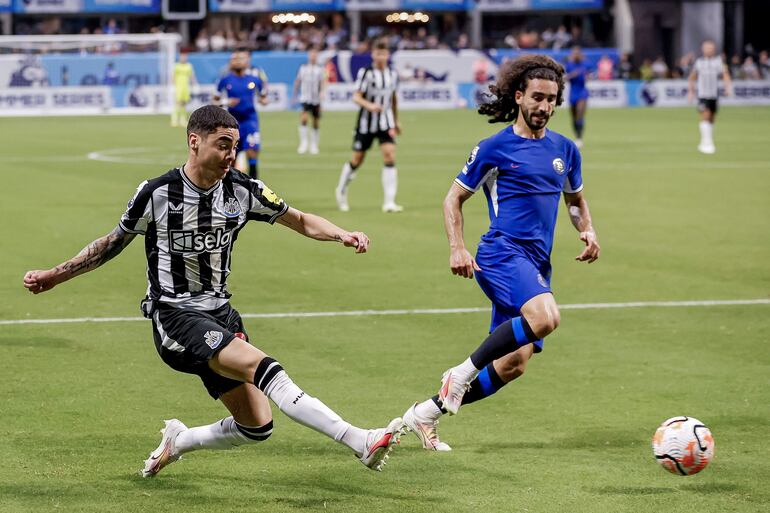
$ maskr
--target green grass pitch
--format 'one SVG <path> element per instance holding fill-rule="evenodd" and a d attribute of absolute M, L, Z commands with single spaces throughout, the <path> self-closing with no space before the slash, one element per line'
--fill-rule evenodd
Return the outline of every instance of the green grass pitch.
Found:
<path fill-rule="evenodd" d="M 148 322 L 0 324 L 0 512 L 259 512 L 327 511 L 440 512 L 445 511 L 633 513 L 668 511 L 757 512 L 770 510 L 770 304 L 738 306 L 563 310 L 561 326 L 521 379 L 494 396 L 441 421 L 441 436 L 456 449 L 449 454 L 423 452 L 413 436 L 405 437 L 382 474 L 365 470 L 346 449 L 276 413 L 276 430 L 269 442 L 233 451 L 192 453 L 151 481 L 138 476 L 142 461 L 157 444 L 163 419 L 177 417 L 190 426 L 213 422 L 226 414 L 220 404 L 210 400 L 196 378 L 171 371 L 156 356 Z M 697 153 L 697 115 L 693 109 L 589 110 L 584 158 L 584 183 L 602 246 L 602 259 L 590 266 L 573 261 L 582 246 L 562 210 L 553 254 L 555 295 L 560 304 L 770 298 L 770 108 L 723 108 L 716 126 L 717 155 Z M 283 228 L 254 223 L 239 237 L 231 279 L 234 306 L 244 313 L 483 307 L 489 304 L 475 283 L 451 276 L 441 214 L 442 198 L 475 142 L 499 129 L 470 111 L 405 112 L 397 159 L 403 215 L 381 214 L 380 158 L 375 147 L 351 188 L 351 213 L 337 213 L 332 195 L 341 165 L 349 155 L 353 113 L 325 113 L 319 157 L 296 155 L 296 113 L 263 114 L 262 176 L 290 205 L 328 217 L 346 228 L 365 230 L 373 240 L 369 255 L 356 255 L 340 246 L 307 240 Z M 105 267 L 38 297 L 27 293 L 20 284 L 25 270 L 55 266 L 113 228 L 138 183 L 185 161 L 184 131 L 170 128 L 166 116 L 0 120 L 0 172 L 3 180 L 0 285 L 0 320 L 139 316 L 138 303 L 145 290 L 143 243 L 138 240 Z M 488 313 L 261 319 L 245 321 L 253 341 L 283 364 L 296 382 L 356 425 L 379 426 L 437 390 L 442 370 L 469 355 L 487 332 Z M 693 415 L 709 425 L 716 439 L 716 457 L 703 473 L 685 478 L 666 473 L 652 459 L 650 439 L 660 421 L 675 415 Z M 485 200 L 477 196 L 466 206 L 466 241 L 472 248 L 487 225 Z M 552 127 L 569 135 L 568 113 L 562 109 Z"/>

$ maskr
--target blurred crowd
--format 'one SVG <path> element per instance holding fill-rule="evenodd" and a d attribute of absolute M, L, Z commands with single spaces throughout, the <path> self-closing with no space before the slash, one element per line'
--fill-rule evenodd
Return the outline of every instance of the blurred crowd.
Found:
<path fill-rule="evenodd" d="M 379 37 L 387 37 L 393 50 L 451 49 L 456 50 L 470 48 L 470 39 L 467 33 L 460 31 L 449 31 L 442 35 L 429 31 L 428 26 L 374 25 L 368 27 L 365 38 L 360 39 L 348 33 L 343 15 L 334 14 L 324 22 L 280 25 L 266 21 L 255 21 L 249 30 L 241 29 L 214 28 L 206 22 L 193 34 L 187 50 L 202 52 L 220 52 L 244 48 L 260 51 L 305 51 L 313 47 L 326 50 L 352 50 L 356 52 L 367 52 L 369 41 Z M 674 62 L 667 62 L 663 56 L 634 63 L 630 55 L 621 55 L 618 60 L 606 55 L 601 57 L 590 78 L 602 80 L 621 79 L 653 80 L 666 78 L 685 79 L 689 76 L 697 56 L 693 53 L 687 53 Z M 524 50 L 537 49 L 564 50 L 572 46 L 597 46 L 591 33 L 584 33 L 578 24 L 569 27 L 561 25 L 540 31 L 529 28 L 522 28 L 506 35 L 499 41 L 487 41 L 489 47 L 505 47 Z M 756 51 L 749 44 L 741 55 L 723 56 L 733 79 L 770 79 L 770 58 L 767 50 Z M 23 33 L 65 33 L 67 28 L 58 17 L 41 21 L 37 25 L 21 26 Z M 83 26 L 77 32 L 81 34 L 125 34 L 125 28 L 114 18 L 110 18 L 98 26 Z M 158 33 L 178 31 L 175 25 L 150 25 L 141 28 L 142 32 Z M 83 52 L 97 51 L 107 53 L 121 51 L 120 47 L 99 46 L 97 50 L 84 47 Z"/>

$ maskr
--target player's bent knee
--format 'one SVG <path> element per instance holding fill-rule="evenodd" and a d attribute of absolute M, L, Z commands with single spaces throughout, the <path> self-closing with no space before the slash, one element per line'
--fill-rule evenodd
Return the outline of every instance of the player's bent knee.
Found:
<path fill-rule="evenodd" d="M 558 311 L 546 311 L 532 319 L 533 320 L 527 319 L 533 331 L 538 338 L 543 338 L 547 336 L 558 328 L 560 321 L 560 316 Z"/>
<path fill-rule="evenodd" d="M 263 425 L 254 427 L 245 426 L 236 422 L 235 425 L 238 431 L 242 435 L 243 443 L 257 443 L 266 441 L 272 434 L 273 430 L 273 424 L 272 420 Z"/>

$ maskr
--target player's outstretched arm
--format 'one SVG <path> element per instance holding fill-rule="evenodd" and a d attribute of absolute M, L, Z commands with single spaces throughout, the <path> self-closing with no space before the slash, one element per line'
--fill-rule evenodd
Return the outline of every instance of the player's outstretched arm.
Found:
<path fill-rule="evenodd" d="M 279 217 L 277 222 L 282 225 L 288 227 L 301 234 L 307 237 L 322 241 L 333 241 L 340 242 L 347 247 L 354 247 L 356 253 L 366 253 L 370 242 L 368 237 L 362 232 L 349 232 L 341 228 L 324 218 L 313 214 L 305 213 L 294 208 L 289 207 L 286 213 Z"/>
<path fill-rule="evenodd" d="M 455 183 L 453 183 L 443 203 L 444 221 L 450 249 L 450 268 L 453 274 L 472 279 L 474 271 L 481 271 L 474 258 L 466 248 L 464 242 L 462 204 L 474 194 Z"/>
<path fill-rule="evenodd" d="M 576 257 L 576 260 L 591 263 L 597 260 L 600 255 L 600 248 L 595 230 L 594 230 L 588 204 L 581 191 L 574 193 L 564 193 L 564 197 L 572 224 L 580 233 L 579 238 L 585 243 L 586 247 L 581 254 Z"/>
<path fill-rule="evenodd" d="M 61 283 L 97 268 L 118 255 L 134 238 L 135 234 L 128 233 L 118 226 L 110 233 L 92 242 L 73 258 L 49 270 L 40 270 L 28 271 L 24 277 L 24 287 L 36 294 L 47 291 Z"/>

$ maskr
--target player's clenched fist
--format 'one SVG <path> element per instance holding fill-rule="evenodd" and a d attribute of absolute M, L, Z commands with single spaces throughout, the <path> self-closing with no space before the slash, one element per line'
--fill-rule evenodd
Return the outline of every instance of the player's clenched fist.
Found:
<path fill-rule="evenodd" d="M 342 235 L 341 239 L 343 244 L 347 247 L 354 247 L 356 253 L 365 253 L 368 249 L 370 241 L 368 237 L 362 232 L 352 232 Z"/>
<path fill-rule="evenodd" d="M 450 267 L 453 274 L 472 279 L 474 271 L 481 271 L 481 270 L 470 253 L 466 249 L 458 250 L 453 250 L 450 255 Z"/>
<path fill-rule="evenodd" d="M 37 294 L 51 289 L 56 285 L 56 281 L 54 279 L 54 274 L 52 271 L 35 270 L 26 272 L 23 282 L 25 287 L 32 293 Z"/>

